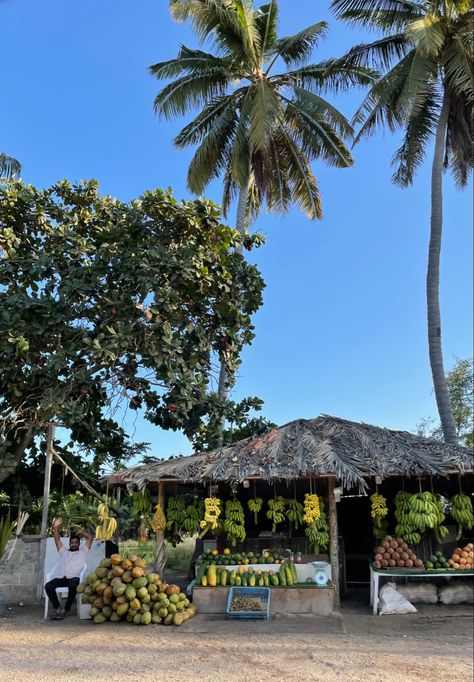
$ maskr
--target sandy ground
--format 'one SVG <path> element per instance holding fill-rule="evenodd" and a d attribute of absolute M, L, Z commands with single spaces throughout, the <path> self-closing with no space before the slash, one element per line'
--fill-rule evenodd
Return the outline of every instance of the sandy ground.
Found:
<path fill-rule="evenodd" d="M 15 682 L 105 680 L 109 682 L 179 680 L 206 682 L 262 681 L 299 682 L 310 680 L 349 682 L 366 680 L 416 682 L 440 679 L 461 679 L 465 682 L 473 681 L 473 613 L 466 607 L 420 606 L 417 615 L 373 617 L 367 610 L 343 609 L 341 615 L 323 618 L 309 617 L 279 618 L 266 622 L 244 622 L 198 616 L 180 628 L 159 626 L 142 627 L 125 624 L 94 625 L 71 616 L 63 621 L 42 621 L 40 608 L 11 608 L 0 621 L 0 680 Z"/>

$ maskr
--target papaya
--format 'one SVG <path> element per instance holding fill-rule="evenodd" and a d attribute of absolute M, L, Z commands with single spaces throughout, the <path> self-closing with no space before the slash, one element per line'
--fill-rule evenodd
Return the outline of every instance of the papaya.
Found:
<path fill-rule="evenodd" d="M 182 615 L 183 619 L 183 623 L 191 618 L 191 614 L 187 611 L 183 611 L 181 615 Z"/>
<path fill-rule="evenodd" d="M 158 610 L 158 614 L 161 618 L 165 619 L 167 615 L 168 617 L 168 609 L 164 607 L 162 607 Z"/>
<path fill-rule="evenodd" d="M 154 572 L 146 573 L 146 577 L 149 584 L 157 585 L 160 579 L 160 575 L 159 574 Z"/>
<path fill-rule="evenodd" d="M 136 558 L 133 563 L 134 563 L 135 567 L 139 567 L 143 569 L 146 569 L 147 567 L 147 563 L 144 559 L 140 558 Z"/>
<path fill-rule="evenodd" d="M 133 623 L 139 625 L 137 624 L 141 624 L 141 619 L 143 614 L 137 613 L 133 618 Z"/>
<path fill-rule="evenodd" d="M 110 585 L 106 587 L 102 595 L 104 600 L 106 599 L 110 599 L 114 596 L 113 593 L 113 589 Z"/>
<path fill-rule="evenodd" d="M 102 596 L 107 586 L 106 584 L 102 583 L 101 583 L 97 586 L 96 591 L 96 593 L 101 596 Z"/>
<path fill-rule="evenodd" d="M 139 559 L 138 555 L 134 554 L 129 554 L 127 558 L 128 558 L 128 560 L 132 562 L 132 564 Z"/>
<path fill-rule="evenodd" d="M 99 565 L 100 567 L 109 568 L 110 568 L 111 564 L 111 562 L 109 558 L 105 558 L 103 559 L 102 559 Z"/>
<path fill-rule="evenodd" d="M 142 614 L 149 612 L 150 612 L 151 609 L 150 608 L 147 604 L 141 604 L 139 611 Z"/>
<path fill-rule="evenodd" d="M 204 574 L 201 579 L 201 586 L 203 587 L 207 587 L 208 583 L 206 574 L 205 576 Z"/>
<path fill-rule="evenodd" d="M 111 622 L 119 622 L 121 618 L 115 611 L 112 611 L 109 618 Z M 127 621 L 128 619 L 128 613 L 127 615 Z"/>
<path fill-rule="evenodd" d="M 279 581 L 278 576 L 277 574 L 272 574 L 274 575 L 270 576 L 272 586 L 277 586 L 279 585 Z"/>
<path fill-rule="evenodd" d="M 162 593 L 166 593 L 167 587 L 168 589 L 168 585 L 166 582 L 162 582 L 159 586 L 159 592 Z"/>
<path fill-rule="evenodd" d="M 179 613 L 175 613 L 173 617 L 173 624 L 177 626 L 180 626 L 183 622 L 183 614 Z"/>
<path fill-rule="evenodd" d="M 98 614 L 100 613 L 99 609 L 93 606 L 90 609 L 89 614 L 91 618 L 93 618 Z"/>
<path fill-rule="evenodd" d="M 116 611 L 118 616 L 122 616 L 126 614 L 129 608 L 129 604 L 127 603 L 123 603 L 125 604 L 119 604 Z"/>
<path fill-rule="evenodd" d="M 157 585 L 148 583 L 147 588 L 150 595 L 153 595 L 157 593 L 158 592 L 158 588 Z"/>
<path fill-rule="evenodd" d="M 293 561 L 288 565 L 290 565 L 293 575 L 293 581 L 295 585 L 298 581 L 297 580 L 297 571 L 296 566 Z"/>
<path fill-rule="evenodd" d="M 279 580 L 279 584 L 286 587 L 287 582 L 286 581 L 286 575 L 284 565 L 283 565 L 280 570 L 278 574 Z"/>
<path fill-rule="evenodd" d="M 171 594 L 169 598 L 170 603 L 175 604 L 177 604 L 179 600 L 179 598 L 177 594 Z"/>
<path fill-rule="evenodd" d="M 104 605 L 103 599 L 99 597 L 95 599 L 92 605 L 100 610 Z"/>
<path fill-rule="evenodd" d="M 215 564 L 212 564 L 208 567 L 207 572 L 207 578 L 209 586 L 214 587 L 217 585 L 217 573 Z"/>
<path fill-rule="evenodd" d="M 270 584 L 270 582 L 268 573 L 265 572 L 263 575 L 264 586 L 269 586 Z"/>
<path fill-rule="evenodd" d="M 131 585 L 126 586 L 125 594 L 126 598 L 130 601 L 134 600 L 137 594 L 137 593 L 136 589 Z"/>
<path fill-rule="evenodd" d="M 251 583 L 252 579 L 255 580 L 255 576 L 249 576 L 245 573 L 244 572 L 241 576 L 241 585 L 244 587 L 251 586 Z"/>
<path fill-rule="evenodd" d="M 101 613 L 99 613 L 93 617 L 93 622 L 97 624 L 101 624 L 105 622 L 106 621 L 106 617 Z"/>
<path fill-rule="evenodd" d="M 114 577 L 121 577 L 125 571 L 124 570 L 120 565 L 114 565 L 112 568 L 112 572 Z"/>
<path fill-rule="evenodd" d="M 126 590 L 126 585 L 124 584 L 118 584 L 113 587 L 113 593 L 115 597 L 123 596 Z"/>
<path fill-rule="evenodd" d="M 135 578 L 139 578 L 144 576 L 144 569 L 141 567 L 135 566 L 132 570 L 132 576 Z"/>
<path fill-rule="evenodd" d="M 121 577 L 123 582 L 128 584 L 133 582 L 133 578 L 132 573 L 130 570 L 128 570 L 124 572 L 124 573 Z"/>
<path fill-rule="evenodd" d="M 171 604 L 171 602 L 168 607 L 168 613 L 173 614 L 174 614 L 177 612 L 177 608 L 175 604 Z"/>
<path fill-rule="evenodd" d="M 140 599 L 142 599 L 148 596 L 148 591 L 146 587 L 140 587 L 136 592 L 137 597 Z"/>
<path fill-rule="evenodd" d="M 133 580 L 132 585 L 135 589 L 138 589 L 142 587 L 146 587 L 147 583 L 147 581 L 145 577 L 138 577 Z"/>
<path fill-rule="evenodd" d="M 293 577 L 293 573 L 291 568 L 287 563 L 284 568 L 285 568 L 285 572 L 286 580 L 288 586 L 292 586 L 294 583 Z"/>
<path fill-rule="evenodd" d="M 123 559 L 122 558 L 119 554 L 112 554 L 110 558 L 110 562 L 112 566 L 115 565 L 120 565 Z"/>
<path fill-rule="evenodd" d="M 235 583 L 236 577 L 236 571 L 234 570 L 230 572 L 229 582 L 231 586 L 233 586 L 237 583 Z"/>
<path fill-rule="evenodd" d="M 108 571 L 108 569 L 104 567 L 99 566 L 96 570 L 95 572 L 99 578 L 103 578 L 107 577 Z"/>
<path fill-rule="evenodd" d="M 94 572 L 87 576 L 87 582 L 89 585 L 93 585 L 97 580 L 97 574 Z"/>
<path fill-rule="evenodd" d="M 171 584 L 167 586 L 166 593 L 168 597 L 171 595 L 175 594 L 179 594 L 181 590 L 180 589 L 177 585 Z"/>
<path fill-rule="evenodd" d="M 185 608 L 185 602 L 183 601 L 178 601 L 176 605 L 177 610 L 180 611 L 184 610 Z"/>
<path fill-rule="evenodd" d="M 227 570 L 223 570 L 220 575 L 220 583 L 222 586 L 226 586 L 227 584 Z"/>
<path fill-rule="evenodd" d="M 114 612 L 111 606 L 106 605 L 102 608 L 102 612 L 106 617 L 110 617 L 112 614 L 117 612 Z"/>
<path fill-rule="evenodd" d="M 260 587 L 264 587 L 265 584 L 263 575 L 260 575 L 258 579 L 258 586 Z"/>
<path fill-rule="evenodd" d="M 237 575 L 235 581 L 235 585 L 237 586 L 241 586 L 242 582 L 241 581 L 241 576 L 239 575 Z"/>
<path fill-rule="evenodd" d="M 173 614 L 169 614 L 164 618 L 163 623 L 165 625 L 171 625 L 173 622 L 174 616 Z"/>
<path fill-rule="evenodd" d="M 154 624 L 160 624 L 162 623 L 162 619 L 157 613 L 153 613 L 151 616 L 151 622 Z"/>
<path fill-rule="evenodd" d="M 124 559 L 121 563 L 121 567 L 126 571 L 130 570 L 133 566 L 133 563 L 128 559 Z"/>
<path fill-rule="evenodd" d="M 178 596 L 179 601 L 187 601 L 187 599 L 186 594 L 185 594 L 181 592 Z"/>

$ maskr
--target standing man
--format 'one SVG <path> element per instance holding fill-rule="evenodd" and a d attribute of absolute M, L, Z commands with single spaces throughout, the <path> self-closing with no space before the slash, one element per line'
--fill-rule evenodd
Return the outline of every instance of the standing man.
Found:
<path fill-rule="evenodd" d="M 59 532 L 62 522 L 62 518 L 56 518 L 53 523 L 53 535 L 60 560 L 60 565 L 56 572 L 56 576 L 45 585 L 45 590 L 50 600 L 55 611 L 52 619 L 63 619 L 65 615 L 69 611 L 76 596 L 76 592 L 80 581 L 80 575 L 87 561 L 87 556 L 93 541 L 93 536 L 86 531 L 82 531 L 82 535 L 86 538 L 86 543 L 84 548 L 80 549 L 80 538 L 76 535 L 71 535 L 69 539 L 69 550 L 63 546 Z M 61 609 L 56 590 L 58 587 L 68 587 L 68 594 L 65 609 Z"/>

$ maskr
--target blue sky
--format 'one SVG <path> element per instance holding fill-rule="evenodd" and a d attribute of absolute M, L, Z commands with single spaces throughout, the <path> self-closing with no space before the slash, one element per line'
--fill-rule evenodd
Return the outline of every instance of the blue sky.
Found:
<path fill-rule="evenodd" d="M 263 307 L 255 317 L 256 339 L 246 352 L 234 399 L 255 394 L 265 400 L 265 416 L 280 424 L 299 417 L 309 418 L 325 413 L 393 428 L 412 430 L 422 416 L 436 416 L 427 349 L 424 288 L 429 228 L 430 157 L 410 190 L 400 190 L 391 184 L 390 160 L 399 138 L 382 132 L 355 148 L 356 166 L 343 170 L 313 164 L 323 195 L 324 219 L 313 224 L 295 209 L 283 218 L 262 214 L 254 228 L 266 234 L 267 244 L 250 257 L 261 270 L 267 284 Z M 60 0 L 5 0 L 0 3 L 0 32 L 3 56 L 0 78 L 3 104 L 0 108 L 0 148 L 22 161 L 24 181 L 46 187 L 64 176 L 72 181 L 94 177 L 100 181 L 101 190 L 127 200 L 149 188 L 172 186 L 177 197 L 189 197 L 184 181 L 190 154 L 176 151 L 171 140 L 187 119 L 167 123 L 157 120 L 151 107 L 158 85 L 147 72 L 148 65 L 175 56 L 180 43 L 197 46 L 188 26 L 172 23 L 166 0 L 83 0 L 77 3 Z M 456 358 L 472 355 L 472 187 L 460 194 L 446 176 L 441 292 L 444 351 L 448 369 Z M 315 56 L 315 60 L 340 54 L 365 37 L 334 20 L 325 1 L 280 0 L 280 32 L 285 34 L 322 19 L 330 20 L 330 35 Z M 153 454 L 160 456 L 192 451 L 187 440 L 179 434 L 163 432 L 139 419 L 128 427 L 135 439 L 151 441 Z M 349 118 L 363 97 L 360 91 L 337 98 L 337 104 Z M 215 182 L 206 194 L 214 200 L 220 200 L 220 184 Z"/>

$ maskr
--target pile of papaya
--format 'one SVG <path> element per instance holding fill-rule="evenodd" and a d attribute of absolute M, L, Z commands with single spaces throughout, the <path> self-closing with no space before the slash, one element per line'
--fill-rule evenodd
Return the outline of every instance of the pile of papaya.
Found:
<path fill-rule="evenodd" d="M 286 561 L 280 565 L 279 571 L 255 569 L 251 566 L 245 567 L 240 565 L 238 570 L 229 570 L 216 565 L 214 562 L 207 566 L 200 566 L 197 572 L 195 585 L 203 587 L 230 586 L 257 587 L 291 587 L 297 584 L 296 565 L 292 562 Z"/>

